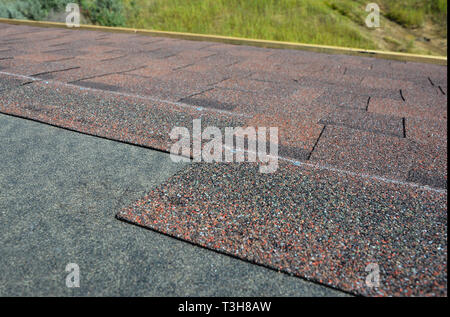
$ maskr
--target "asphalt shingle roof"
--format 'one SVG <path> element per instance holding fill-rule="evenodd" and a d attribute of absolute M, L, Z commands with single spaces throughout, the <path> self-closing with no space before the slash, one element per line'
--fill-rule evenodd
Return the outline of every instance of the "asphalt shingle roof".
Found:
<path fill-rule="evenodd" d="M 0 24 L 0 112 L 30 119 L 89 134 L 166 151 L 171 149 L 170 131 L 177 126 L 191 128 L 193 119 L 202 119 L 202 125 L 220 127 L 272 126 L 279 128 L 279 168 L 274 174 L 259 174 L 253 163 L 211 164 L 194 164 L 179 173 L 132 206 L 118 213 L 119 218 L 231 255 L 357 294 L 370 295 L 447 295 L 447 281 L 447 67 L 436 65 L 299 51 L 270 49 L 114 33 L 19 26 Z M 378 263 L 381 271 L 381 287 L 369 289 L 364 283 L 368 263 Z"/>

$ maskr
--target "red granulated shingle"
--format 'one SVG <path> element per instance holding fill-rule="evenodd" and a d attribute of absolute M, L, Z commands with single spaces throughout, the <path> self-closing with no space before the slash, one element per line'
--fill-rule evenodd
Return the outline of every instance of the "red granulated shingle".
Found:
<path fill-rule="evenodd" d="M 333 172 L 282 164 L 277 172 L 270 174 L 260 174 L 255 163 L 236 164 L 194 164 L 185 171 L 179 173 L 128 208 L 117 213 L 120 219 L 227 254 L 356 294 L 374 296 L 445 296 L 447 292 L 446 259 L 447 250 L 446 235 L 446 195 L 433 193 L 382 182 L 369 182 L 354 176 L 343 175 Z M 380 270 L 380 286 L 372 288 L 366 285 L 366 266 L 371 263 L 377 264 Z"/>
<path fill-rule="evenodd" d="M 278 169 L 272 174 L 261 174 L 256 163 L 193 164 L 128 208 L 118 213 L 119 218 L 214 250 L 356 294 L 371 296 L 447 295 L 447 68 L 443 66 L 342 55 L 333 55 L 294 50 L 271 49 L 107 32 L 4 25 L 0 23 L 0 113 L 26 118 L 96 136 L 169 152 L 174 141 L 168 136 L 174 127 L 186 127 L 191 133 L 193 119 L 202 119 L 202 127 L 215 126 L 222 131 L 227 127 L 278 127 Z M 369 288 L 365 283 L 366 267 L 371 262 L 380 266 L 380 288 Z"/>

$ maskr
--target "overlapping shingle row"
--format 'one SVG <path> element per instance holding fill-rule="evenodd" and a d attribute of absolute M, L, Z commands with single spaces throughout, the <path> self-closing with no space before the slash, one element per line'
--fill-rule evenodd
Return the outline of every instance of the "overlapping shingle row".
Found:
<path fill-rule="evenodd" d="M 95 135 L 169 151 L 171 143 L 169 132 L 176 126 L 191 128 L 193 119 L 202 119 L 203 125 L 220 127 L 271 126 L 279 128 L 279 154 L 282 161 L 278 171 L 271 175 L 259 175 L 252 164 L 199 164 L 178 175 L 144 199 L 120 214 L 121 218 L 215 249 L 352 292 L 370 295 L 446 294 L 446 267 L 447 131 L 447 83 L 446 66 L 383 60 L 370 58 L 250 47 L 123 34 L 41 28 L 0 24 L 0 111 Z M 385 283 L 378 290 L 363 286 L 364 265 L 375 260 L 382 268 Z"/>

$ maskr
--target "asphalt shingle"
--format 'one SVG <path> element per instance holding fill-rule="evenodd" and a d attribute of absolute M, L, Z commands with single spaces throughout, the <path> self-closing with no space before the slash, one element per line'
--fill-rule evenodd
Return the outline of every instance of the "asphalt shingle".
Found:
<path fill-rule="evenodd" d="M 0 25 L 0 101 L 0 112 L 98 136 L 169 152 L 173 142 L 168 135 L 173 127 L 185 127 L 192 132 L 193 119 L 202 119 L 202 127 L 277 127 L 279 132 L 278 170 L 272 174 L 259 174 L 256 163 L 210 164 L 201 162 L 176 175 L 135 204 L 119 213 L 119 218 L 216 250 L 357 294 L 368 295 L 446 295 L 447 173 L 447 70 L 444 66 L 290 50 L 281 50 L 114 33 Z M 375 262 L 381 267 L 382 284 L 378 289 L 367 288 L 364 282 L 365 266 Z"/>

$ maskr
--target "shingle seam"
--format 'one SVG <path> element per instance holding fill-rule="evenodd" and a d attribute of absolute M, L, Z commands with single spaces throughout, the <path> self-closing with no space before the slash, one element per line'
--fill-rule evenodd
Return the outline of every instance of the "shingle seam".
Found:
<path fill-rule="evenodd" d="M 402 100 L 405 101 L 406 101 L 406 100 L 403 94 L 402 89 L 400 89 L 399 92 Z"/>
<path fill-rule="evenodd" d="M 344 127 L 349 128 L 356 130 L 370 132 L 370 133 L 383 135 L 400 138 L 405 138 L 404 126 L 403 119 L 405 118 L 402 118 L 402 132 L 397 133 L 385 131 L 377 129 L 366 128 L 355 125 L 350 124 L 333 122 L 332 120 L 319 120 L 319 124 L 334 126 Z"/>
<path fill-rule="evenodd" d="M 46 63 L 51 63 L 64 61 L 74 59 L 76 58 L 73 56 L 71 57 L 67 57 L 55 60 L 46 61 Z"/>
<path fill-rule="evenodd" d="M 325 130 L 327 125 L 325 124 L 322 129 L 312 148 L 307 158 L 308 162 L 309 161 L 312 155 L 312 154 L 317 146 L 321 137 L 323 134 Z"/>
<path fill-rule="evenodd" d="M 75 69 L 79 69 L 81 67 L 77 66 L 75 67 L 74 67 L 58 70 L 43 72 L 30 75 L 30 77 L 36 77 L 49 74 L 53 73 L 62 72 Z"/>
<path fill-rule="evenodd" d="M 123 71 L 120 71 L 108 73 L 97 75 L 86 77 L 72 81 L 66 83 L 69 84 L 75 84 L 76 82 L 88 80 L 90 79 L 103 77 L 111 75 L 120 74 L 129 75 L 131 74 L 125 74 L 123 73 L 134 71 L 143 68 L 147 67 L 145 66 L 138 66 L 138 67 L 131 69 Z M 59 81 L 55 81 L 53 82 L 59 83 Z"/>
<path fill-rule="evenodd" d="M 216 88 L 212 87 L 209 87 L 211 88 L 208 88 L 198 92 L 196 92 L 185 97 L 180 98 L 178 101 L 179 102 L 184 102 L 182 101 L 193 97 L 204 93 L 212 90 Z"/>
<path fill-rule="evenodd" d="M 65 45 L 70 44 L 72 44 L 72 42 L 65 42 L 61 43 L 53 44 L 49 45 L 49 47 L 56 47 Z"/>
<path fill-rule="evenodd" d="M 121 56 L 113 57 L 99 60 L 102 62 L 109 61 L 110 61 L 122 58 L 127 56 L 129 55 L 125 54 L 123 55 L 119 55 Z"/>
<path fill-rule="evenodd" d="M 405 117 L 403 117 L 402 120 L 403 136 L 403 138 L 406 138 L 406 128 Z"/>
<path fill-rule="evenodd" d="M 191 63 L 189 64 L 173 68 L 172 70 L 175 71 L 187 68 L 191 66 L 195 65 L 195 63 Z"/>

